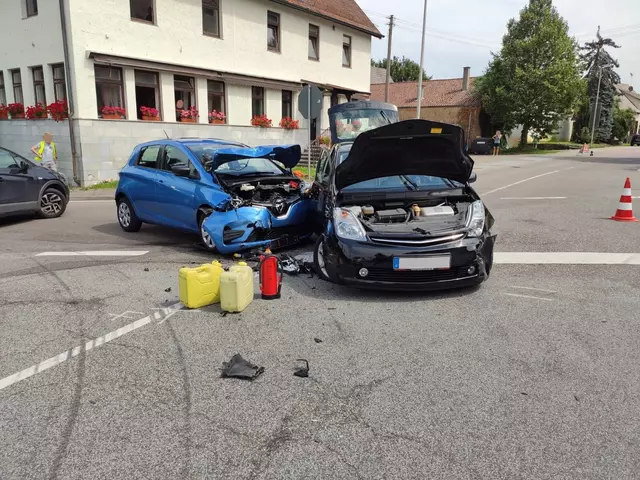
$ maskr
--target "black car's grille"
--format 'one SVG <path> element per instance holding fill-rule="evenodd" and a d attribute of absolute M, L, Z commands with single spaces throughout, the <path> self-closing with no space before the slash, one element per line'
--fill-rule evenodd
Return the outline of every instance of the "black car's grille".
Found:
<path fill-rule="evenodd" d="M 405 283 L 421 283 L 443 281 L 473 277 L 476 273 L 469 275 L 468 271 L 469 265 L 462 267 L 457 267 L 447 270 L 438 270 L 412 271 L 410 270 L 396 271 L 390 268 L 369 268 L 369 273 L 365 280 L 386 282 Z"/>
<path fill-rule="evenodd" d="M 421 238 L 409 237 L 398 237 L 369 235 L 370 240 L 373 242 L 386 245 L 397 246 L 402 246 L 419 247 L 439 245 L 454 242 L 462 239 L 466 235 L 463 233 L 455 233 L 437 237 L 425 237 Z"/>

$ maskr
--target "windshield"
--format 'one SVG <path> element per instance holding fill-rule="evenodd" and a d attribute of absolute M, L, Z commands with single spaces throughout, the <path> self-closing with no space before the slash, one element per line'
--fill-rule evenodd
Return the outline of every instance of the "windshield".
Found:
<path fill-rule="evenodd" d="M 285 172 L 272 161 L 265 158 L 248 158 L 228 162 L 223 164 L 213 172 L 218 174 L 234 176 L 255 175 L 280 175 Z M 221 149 L 230 147 L 230 144 L 197 144 L 187 146 L 196 156 L 203 165 L 208 161 L 212 160 L 216 152 Z"/>
<path fill-rule="evenodd" d="M 464 185 L 458 182 L 440 177 L 420 175 L 397 175 L 368 180 L 354 184 L 342 190 L 351 192 L 377 190 L 383 191 L 388 190 L 407 190 L 411 191 L 440 190 L 458 188 L 464 187 Z M 339 152 L 339 157 L 338 161 L 340 165 L 347 157 L 349 153 L 349 149 L 345 149 Z"/>
<path fill-rule="evenodd" d="M 341 141 L 352 140 L 362 133 L 398 121 L 398 113 L 391 110 L 373 109 L 356 109 L 343 112 L 337 112 L 332 115 L 331 121 L 333 122 L 332 129 L 335 128 L 336 137 Z"/>

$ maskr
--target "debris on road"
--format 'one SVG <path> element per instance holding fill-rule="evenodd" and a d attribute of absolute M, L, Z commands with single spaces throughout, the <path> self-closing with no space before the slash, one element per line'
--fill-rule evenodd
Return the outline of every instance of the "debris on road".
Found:
<path fill-rule="evenodd" d="M 303 359 L 298 359 L 295 361 L 300 362 L 304 362 L 306 366 L 302 367 L 297 367 L 294 372 L 294 376 L 296 376 L 302 378 L 307 378 L 309 375 L 309 364 L 307 360 Z"/>
<path fill-rule="evenodd" d="M 321 338 L 315 337 L 314 338 L 314 342 L 317 343 L 321 343 L 324 341 L 320 339 Z"/>
<path fill-rule="evenodd" d="M 169 287 L 164 290 L 164 291 L 168 293 L 171 292 L 171 287 Z"/>
<path fill-rule="evenodd" d="M 221 378 L 235 378 L 253 381 L 263 373 L 265 369 L 247 361 L 239 354 L 235 354 L 230 360 L 229 362 L 223 362 L 223 367 L 221 370 Z"/>
<path fill-rule="evenodd" d="M 149 272 L 149 268 L 147 267 L 145 267 L 144 270 L 145 272 Z"/>

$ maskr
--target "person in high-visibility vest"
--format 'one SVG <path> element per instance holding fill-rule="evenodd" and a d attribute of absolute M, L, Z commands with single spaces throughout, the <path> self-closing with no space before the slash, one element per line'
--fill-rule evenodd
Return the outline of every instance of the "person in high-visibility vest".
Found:
<path fill-rule="evenodd" d="M 47 132 L 43 135 L 43 140 L 31 148 L 32 153 L 35 155 L 35 161 L 42 164 L 44 167 L 56 172 L 58 171 L 57 163 L 58 159 L 55 143 L 53 141 L 53 137 L 51 133 Z"/>

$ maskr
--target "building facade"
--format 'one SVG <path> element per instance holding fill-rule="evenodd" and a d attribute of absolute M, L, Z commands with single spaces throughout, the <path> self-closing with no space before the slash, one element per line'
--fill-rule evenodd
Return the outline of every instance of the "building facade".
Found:
<path fill-rule="evenodd" d="M 22 102 L 25 106 L 68 99 L 71 115 L 69 122 L 14 120 L 0 122 L 0 144 L 24 154 L 46 129 L 57 135 L 63 171 L 83 184 L 114 178 L 135 144 L 156 138 L 190 136 L 223 138 L 253 145 L 261 143 L 306 143 L 328 127 L 327 109 L 333 104 L 346 101 L 353 95 L 369 93 L 371 37 L 381 34 L 353 0 L 314 2 L 297 0 L 13 0 L 3 7 L 0 28 L 0 103 Z M 315 84 L 324 90 L 322 116 L 307 127 L 298 112 L 297 97 L 304 84 Z M 283 116 L 301 120 L 301 130 L 288 131 L 278 127 Z M 274 126 L 268 129 L 250 126 L 252 117 L 266 114 Z M 121 107 L 125 112 L 120 120 L 107 120 L 104 107 Z M 181 111 L 193 108 L 200 114 L 193 124 L 181 121 Z M 159 119 L 143 121 L 141 107 L 157 109 Z M 209 124 L 209 111 L 224 112 L 224 124 Z"/>

